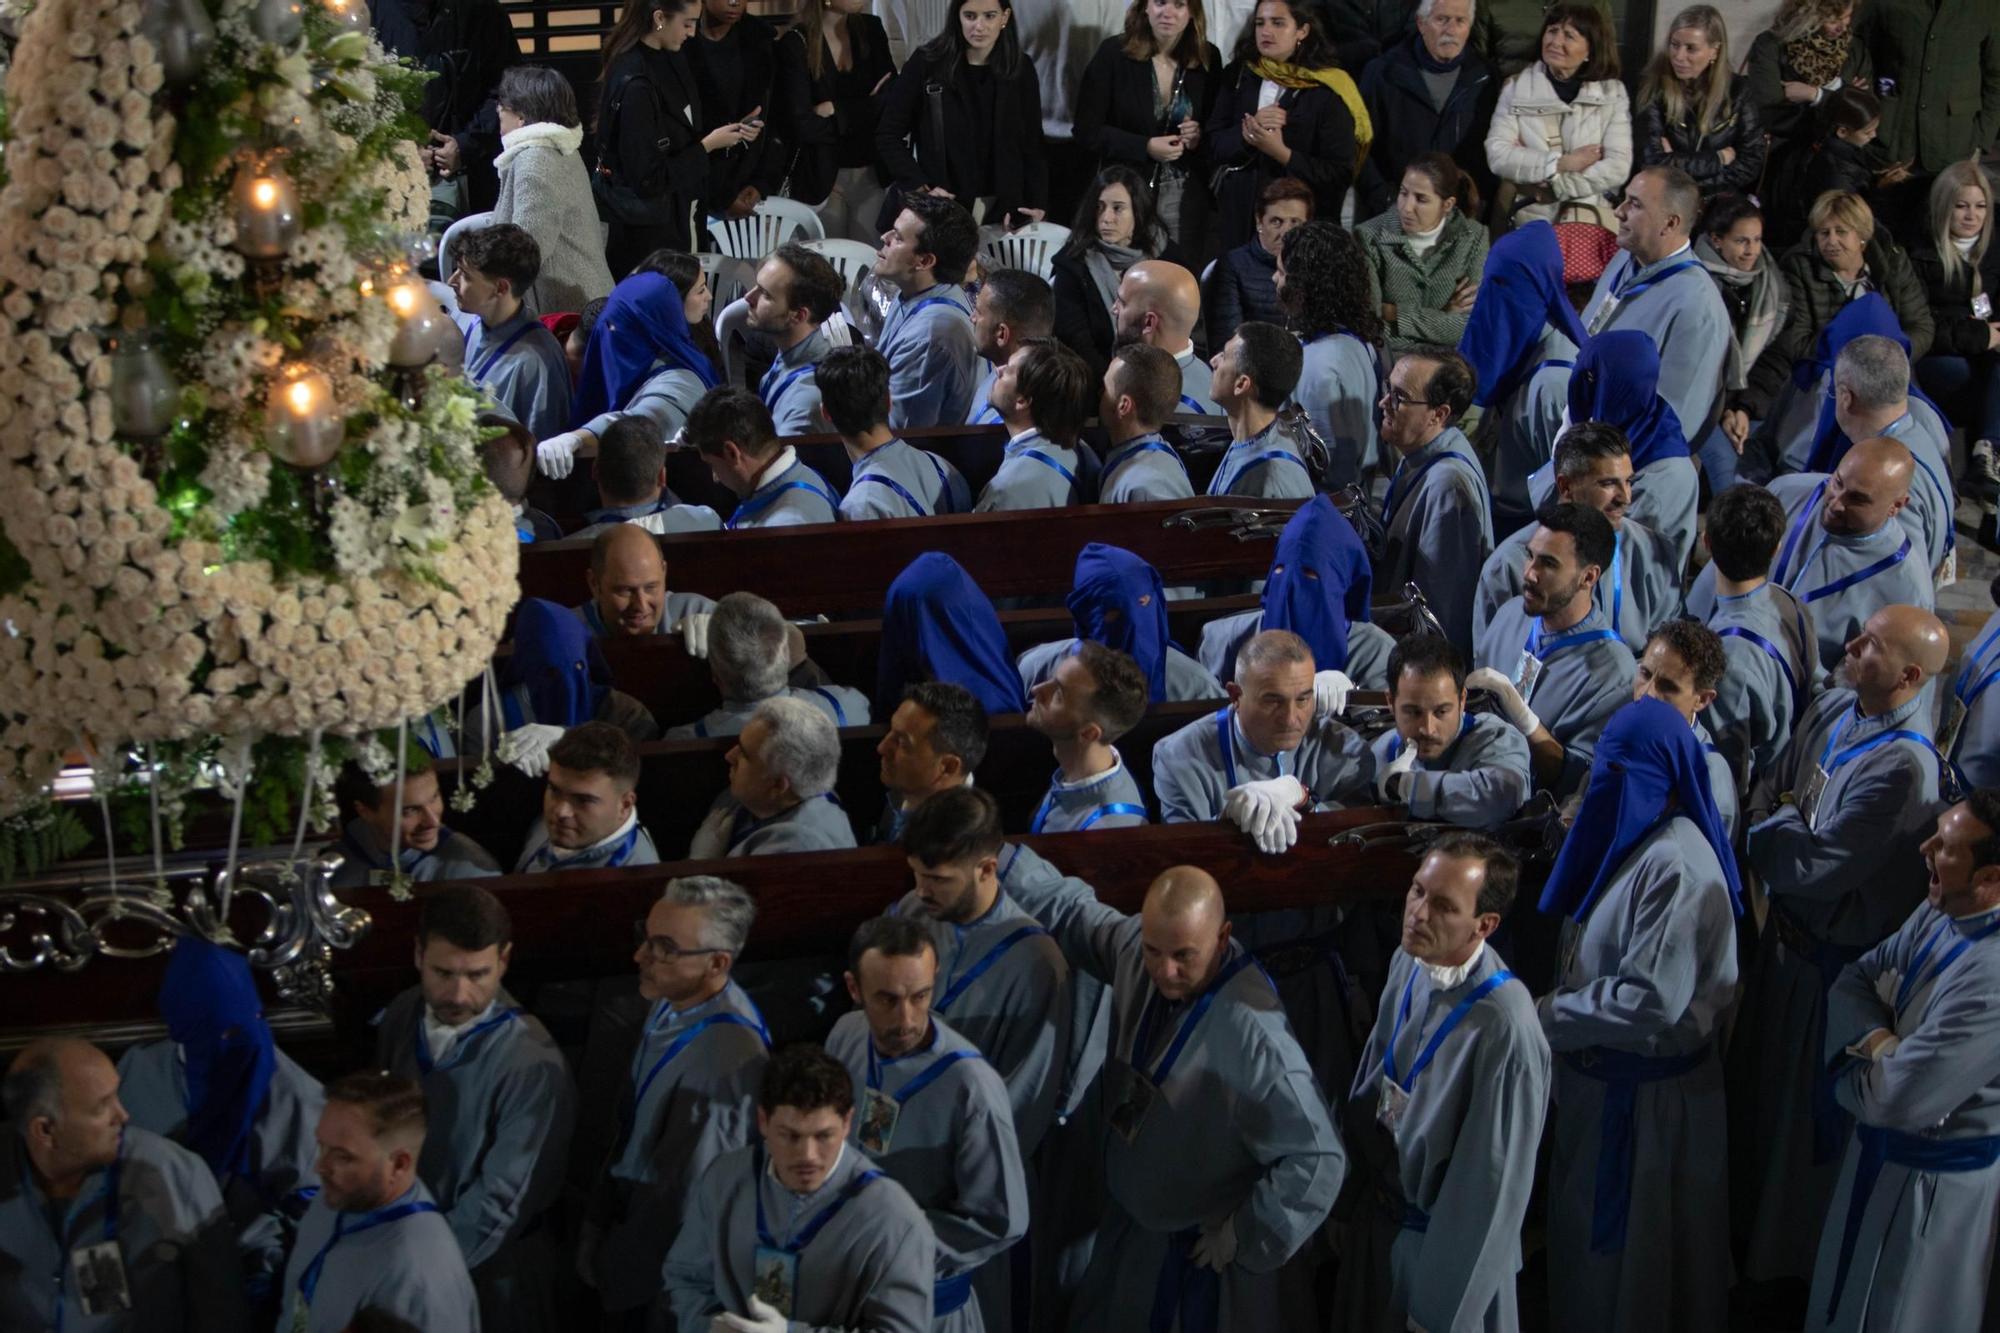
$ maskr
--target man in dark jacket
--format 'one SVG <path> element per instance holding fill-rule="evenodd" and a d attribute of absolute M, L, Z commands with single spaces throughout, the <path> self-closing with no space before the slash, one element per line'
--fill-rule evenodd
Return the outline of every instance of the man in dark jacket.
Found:
<path fill-rule="evenodd" d="M 1373 146 L 1358 176 L 1358 221 L 1378 215 L 1393 204 L 1407 163 L 1424 152 L 1441 151 L 1474 172 L 1483 196 L 1490 197 L 1492 182 L 1482 144 L 1500 84 L 1485 61 L 1471 49 L 1474 0 L 1423 0 L 1416 8 L 1415 33 L 1387 48 L 1364 68 L 1358 85 L 1374 127 Z"/>
<path fill-rule="evenodd" d="M 1951 162 L 1988 150 L 2000 134 L 2000 13 L 1989 0 L 1876 0 L 1863 8 L 1857 38 L 1873 52 L 1878 92 L 1882 97 L 1881 144 L 1892 161 L 1911 161 L 1913 175 L 1926 181 Z"/>
<path fill-rule="evenodd" d="M 498 181 L 494 160 L 501 148 L 496 91 L 501 74 L 520 59 L 511 24 L 495 0 L 374 0 L 374 23 L 377 37 L 390 54 L 407 58 L 434 76 L 424 87 L 420 112 L 431 131 L 424 164 L 445 177 L 464 177 L 467 186 L 466 213 L 490 210 L 497 199 Z"/>

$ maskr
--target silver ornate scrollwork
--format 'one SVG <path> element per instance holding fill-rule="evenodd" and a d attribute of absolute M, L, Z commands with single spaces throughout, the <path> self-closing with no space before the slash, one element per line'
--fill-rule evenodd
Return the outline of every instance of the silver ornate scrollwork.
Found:
<path fill-rule="evenodd" d="M 324 850 L 308 861 L 264 860 L 240 864 L 231 883 L 227 871 L 216 873 L 212 887 L 205 866 L 166 871 L 163 889 L 147 890 L 128 884 L 109 887 L 77 875 L 49 877 L 0 890 L 0 973 L 27 973 L 46 967 L 74 973 L 95 958 L 145 959 L 166 951 L 181 935 L 193 935 L 242 949 L 253 966 L 270 972 L 279 995 L 288 1002 L 324 1009 L 333 994 L 328 968 L 335 950 L 353 948 L 373 924 L 367 912 L 342 902 L 330 885 L 343 860 L 339 852 Z M 248 911 L 262 907 L 262 926 L 246 945 L 232 927 Z M 214 907 L 218 901 L 231 904 L 228 921 Z"/>

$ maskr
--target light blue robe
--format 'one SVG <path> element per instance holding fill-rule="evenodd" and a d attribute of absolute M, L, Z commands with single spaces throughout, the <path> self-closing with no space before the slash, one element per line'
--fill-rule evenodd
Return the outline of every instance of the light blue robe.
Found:
<path fill-rule="evenodd" d="M 1058 769 L 1030 825 L 1030 834 L 1054 833 L 1144 826 L 1148 821 L 1144 794 L 1119 756 L 1111 768 L 1076 783 L 1066 783 Z"/>
<path fill-rule="evenodd" d="M 1105 455 L 1099 486 L 1099 503 L 1119 503 L 1190 498 L 1193 494 L 1191 480 L 1177 451 L 1156 433 L 1141 436 L 1112 449 Z"/>
<path fill-rule="evenodd" d="M 1027 1233 L 1029 1218 L 1027 1179 L 1005 1085 L 971 1042 L 934 1016 L 930 1044 L 896 1060 L 871 1059 L 872 1041 L 864 1014 L 851 1011 L 836 1022 L 826 1042 L 827 1052 L 846 1066 L 853 1081 L 856 1107 L 850 1149 L 860 1153 L 871 1067 L 880 1091 L 893 1098 L 940 1064 L 943 1071 L 902 1101 L 890 1141 L 873 1159 L 886 1175 L 904 1187 L 928 1220 L 937 1245 L 932 1326 L 936 1333 L 982 1333 L 981 1303 L 970 1298 L 973 1275 L 988 1263 L 1007 1263 L 1001 1256 Z"/>
<path fill-rule="evenodd" d="M 1205 493 L 1211 496 L 1238 495 L 1259 498 L 1286 498 L 1309 499 L 1316 493 L 1310 472 L 1288 433 L 1276 421 L 1248 439 L 1234 441 L 1228 446 Z"/>
<path fill-rule="evenodd" d="M 1935 571 L 1943 561 L 1952 532 L 1956 501 L 1953 490 L 1949 433 L 1933 409 L 1921 400 L 1909 399 L 1905 414 L 1880 432 L 1885 437 L 1898 440 L 1909 449 L 1916 464 L 1909 490 L 1909 501 L 1897 517 L 1924 554 L 1929 569 Z"/>
<path fill-rule="evenodd" d="M 1672 550 L 1671 569 L 1677 586 L 1694 546 L 1698 529 L 1699 473 L 1692 456 L 1660 459 L 1635 472 L 1632 481 L 1632 499 L 1626 517 L 1628 523 L 1636 521 L 1666 539 Z"/>
<path fill-rule="evenodd" d="M 70 1255 L 78 1248 L 106 1241 L 108 1168 L 89 1173 L 79 1194 L 65 1208 L 60 1234 L 51 1227 L 50 1202 L 34 1179 L 21 1133 L 10 1123 L 0 1135 L 0 1327 L 16 1333 L 156 1333 L 247 1333 L 251 1326 L 234 1228 L 209 1167 L 195 1154 L 135 1124 L 123 1130 L 117 1184 L 117 1237 L 131 1309 L 83 1315 Z"/>
<path fill-rule="evenodd" d="M 1313 809 L 1333 809 L 1349 802 L 1366 802 L 1373 772 L 1366 748 L 1360 737 L 1334 716 L 1316 716 L 1298 747 L 1273 757 L 1252 749 L 1231 706 L 1189 724 L 1155 743 L 1151 769 L 1163 823 L 1220 820 L 1227 794 L 1235 785 L 1293 775 L 1305 786 Z"/>
<path fill-rule="evenodd" d="M 1725 1328 L 1731 1275 L 1725 1114 L 1721 1065 L 1712 1052 L 1717 1026 L 1736 996 L 1735 921 L 1723 869 L 1696 824 L 1677 814 L 1664 819 L 1617 870 L 1580 925 L 1564 921 L 1565 956 L 1555 991 L 1538 1001 L 1544 1031 L 1555 1056 L 1555 1127 L 1548 1192 L 1552 1327 L 1557 1333 Z M 1639 1083 L 1633 1091 L 1631 1184 L 1623 1248 L 1612 1253 L 1593 1253 L 1592 1237 L 1608 1093 L 1614 1085 L 1603 1080 L 1606 1059 L 1686 1057 L 1692 1068 Z"/>
<path fill-rule="evenodd" d="M 643 415 L 655 423 L 664 439 L 671 441 L 679 434 L 693 408 L 707 391 L 700 377 L 690 370 L 656 363 L 654 368 L 624 407 L 606 411 L 586 423 L 583 428 L 600 439 L 620 417 L 632 414 Z"/>
<path fill-rule="evenodd" d="M 915 517 L 970 512 L 972 501 L 968 484 L 957 468 L 935 455 L 902 441 L 893 439 L 856 462 L 847 493 L 840 502 L 839 518 L 850 521 Z"/>
<path fill-rule="evenodd" d="M 537 816 L 513 873 L 520 874 L 658 864 L 660 858 L 648 831 L 632 817 L 632 821 L 600 842 L 573 852 L 563 852 L 549 847 L 545 822 Z"/>
<path fill-rule="evenodd" d="M 1786 509 L 1786 533 L 1770 577 L 1794 593 L 1810 608 L 1819 646 L 1820 664 L 1829 672 L 1838 666 L 1847 645 L 1874 612 L 1889 605 L 1912 605 L 1928 611 L 1935 605 L 1931 573 L 1916 542 L 1899 522 L 1889 522 L 1869 535 L 1833 535 L 1819 525 L 1826 501 L 1819 488 L 1828 476 L 1802 473 L 1774 478 L 1768 487 Z M 1877 571 L 1844 588 L 1838 586 L 1843 579 L 1870 569 Z"/>
<path fill-rule="evenodd" d="M 1491 427 L 1481 427 L 1482 443 L 1489 432 L 1493 442 L 1491 489 L 1495 523 L 1510 529 L 1531 520 L 1535 507 L 1529 493 L 1529 478 L 1552 460 L 1555 440 L 1566 417 L 1569 382 L 1577 352 L 1576 345 L 1563 333 L 1545 326 L 1536 369 L 1517 387 L 1507 403 L 1498 407 Z"/>
<path fill-rule="evenodd" d="M 1331 449 L 1331 460 L 1323 483 L 1328 490 L 1335 490 L 1358 481 L 1362 468 L 1374 466 L 1376 458 L 1380 372 L 1374 347 L 1349 334 L 1334 332 L 1304 344 L 1302 372 L 1292 399 L 1306 414 Z"/>
<path fill-rule="evenodd" d="M 1031 429 L 1008 441 L 1002 463 L 980 494 L 974 513 L 1063 507 L 1077 502 L 1076 474 L 1078 463 L 1076 450 L 1058 445 Z"/>
<path fill-rule="evenodd" d="M 610 506 L 591 511 L 585 516 L 592 520 L 587 526 L 567 535 L 570 539 L 593 538 L 602 532 L 621 523 L 630 523 L 656 535 L 690 531 L 713 531 L 722 528 L 721 516 L 709 506 L 677 504 L 668 496 L 656 500 L 628 506 Z"/>
<path fill-rule="evenodd" d="M 427 852 L 405 847 L 400 850 L 399 860 L 405 877 L 416 883 L 486 877 L 502 873 L 496 858 L 468 837 L 444 828 L 435 847 Z M 373 826 L 358 818 L 348 820 L 336 848 L 346 859 L 330 881 L 333 888 L 356 888 L 390 883 L 388 849 Z"/>
<path fill-rule="evenodd" d="M 822 433 L 829 429 L 821 411 L 821 396 L 816 380 L 816 366 L 833 346 L 830 337 L 822 324 L 795 346 L 780 351 L 759 384 L 759 396 L 771 413 L 777 433 L 781 437 Z"/>
<path fill-rule="evenodd" d="M 1166 701 L 1175 702 L 1224 697 L 1227 691 L 1209 670 L 1175 646 L 1169 644 L 1166 659 Z M 1053 676 L 1057 663 L 1077 650 L 1077 639 L 1069 639 L 1038 645 L 1023 652 L 1016 662 L 1025 689 L 1029 690 Z"/>
<path fill-rule="evenodd" d="M 1380 560 L 1374 565 L 1375 587 L 1400 592 L 1406 580 L 1416 582 L 1452 643 L 1468 657 L 1474 648 L 1473 607 L 1481 569 L 1493 551 L 1492 506 L 1483 471 L 1463 433 L 1449 426 L 1434 439 L 1402 459 L 1392 477 L 1383 512 L 1387 528 Z"/>
<path fill-rule="evenodd" d="M 852 687 L 831 684 L 804 688 L 790 688 L 780 691 L 780 696 L 801 699 L 823 711 L 838 726 L 865 726 L 870 724 L 871 716 L 868 697 Z M 694 723 L 668 729 L 662 738 L 668 741 L 735 736 L 742 732 L 764 700 L 750 701 L 726 701 Z"/>
<path fill-rule="evenodd" d="M 2000 610 L 1989 616 L 1963 657 L 1957 674 L 1948 683 L 1936 686 L 1941 709 L 1940 723 L 1949 722 L 1949 714 L 1961 706 L 1965 710 L 1949 755 L 1963 773 L 1968 787 L 2000 786 L 2000 692 L 1992 688 L 1992 682 L 2000 678 L 2000 653 L 1994 650 L 2000 639 Z"/>
<path fill-rule="evenodd" d="M 1347 662 L 1342 669 L 1359 689 L 1381 690 L 1388 688 L 1387 663 L 1397 641 L 1384 630 L 1370 622 L 1350 622 L 1347 643 Z M 1204 626 L 1198 652 L 1200 664 L 1220 682 L 1240 645 L 1262 629 L 1262 610 L 1252 610 L 1213 620 Z"/>
<path fill-rule="evenodd" d="M 976 407 L 971 398 L 979 360 L 974 341 L 970 310 L 963 288 L 950 284 L 936 284 L 919 294 L 899 296 L 888 312 L 875 346 L 890 364 L 890 426 L 896 430 L 969 421 Z"/>
<path fill-rule="evenodd" d="M 767 471 L 754 491 L 741 499 L 725 526 L 730 530 L 830 523 L 838 519 L 839 497 L 825 480 L 788 446 L 770 466 L 777 471 Z"/>
<path fill-rule="evenodd" d="M 1950 951 L 2000 919 L 1994 912 L 1952 921 L 1925 903 L 1893 935 L 1841 973 L 1830 997 L 1823 1056 L 1837 1071 L 1836 1096 L 1870 1133 L 1891 1132 L 1889 1155 L 1854 1221 L 1857 1233 L 1834 1313 L 1836 1281 L 1861 1155 L 1858 1139 L 1851 1137 L 1821 1237 L 1808 1310 L 1808 1330 L 1939 1330 L 1980 1328 L 1989 1293 L 2000 1203 L 2000 1165 L 1993 1164 L 2000 1128 L 2000 985 L 2000 945 L 1990 936 L 1970 945 L 1948 970 L 1934 968 Z M 1881 1026 L 1901 1038 L 1895 1051 L 1871 1063 L 1845 1057 L 1845 1049 Z M 1950 1152 L 1952 1144 L 1968 1158 L 1957 1171 L 1906 1165 L 1924 1153 Z M 1931 954 L 1919 971 L 1918 956 L 1933 939 Z M 1896 1004 L 1905 977 L 1914 983 Z"/>
<path fill-rule="evenodd" d="M 1564 764 L 1555 793 L 1560 797 L 1581 789 L 1589 770 L 1598 737 L 1613 713 L 1630 699 L 1637 662 L 1623 642 L 1614 637 L 1573 644 L 1544 656 L 1542 670 L 1524 699 L 1564 750 Z M 1519 685 L 1522 653 L 1539 618 L 1528 615 L 1518 595 L 1497 610 L 1481 638 L 1473 666 L 1493 668 Z M 1558 634 L 1544 636 L 1553 640 L 1610 629 L 1604 613 L 1594 606 L 1583 620 Z"/>
<path fill-rule="evenodd" d="M 1490 828 L 1512 817 L 1532 794 L 1529 748 L 1524 737 L 1502 717 L 1466 713 L 1461 732 L 1437 760 L 1417 759 L 1406 809 L 1413 820 L 1438 820 L 1473 828 Z M 1370 743 L 1373 768 L 1379 775 L 1402 751 L 1403 741 L 1393 726 Z"/>
<path fill-rule="evenodd" d="M 756 820 L 727 790 L 719 794 L 693 837 L 688 859 L 702 859 L 843 849 L 856 847 L 852 824 L 831 792 L 813 796 L 766 820 Z"/>
<path fill-rule="evenodd" d="M 1642 654 L 1650 631 L 1675 615 L 1681 596 L 1673 545 L 1665 536 L 1627 516 L 1615 531 L 1613 567 L 1602 572 L 1593 593 L 1593 601 L 1633 654 Z M 1530 541 L 1540 526 L 1532 522 L 1501 542 L 1479 572 L 1478 591 L 1473 613 L 1473 634 L 1477 642 L 1497 609 L 1521 592 Z"/>
<path fill-rule="evenodd" d="M 664 595 L 660 617 L 652 633 L 659 634 L 680 633 L 679 626 L 689 615 L 700 613 L 712 613 L 716 605 L 715 600 L 700 594 L 668 590 Z M 571 609 L 597 637 L 613 637 L 615 632 L 606 625 L 595 602 L 591 601 Z"/>
<path fill-rule="evenodd" d="M 314 1333 L 343 1333 L 359 1310 L 371 1307 L 401 1317 L 426 1333 L 482 1333 L 481 1310 L 458 1243 L 441 1211 L 418 1212 L 360 1230 L 361 1214 L 337 1214 L 319 1197 L 306 1209 L 285 1275 L 283 1310 L 276 1328 Z M 337 1223 L 345 1224 L 345 1234 L 328 1250 L 309 1308 L 299 1289 L 299 1280 L 316 1255 L 333 1240 Z M 420 1179 L 395 1204 L 435 1202 Z"/>
<path fill-rule="evenodd" d="M 1217 417 L 1225 416 L 1224 410 L 1212 398 L 1213 368 L 1196 354 L 1191 341 L 1189 346 L 1174 357 L 1182 378 L 1181 397 L 1178 409 L 1180 413 Z"/>
<path fill-rule="evenodd" d="M 1375 1187 L 1354 1233 L 1361 1246 L 1343 1258 L 1342 1288 L 1364 1288 L 1344 1327 L 1421 1328 L 1439 1333 L 1502 1333 L 1518 1328 L 1514 1285 L 1521 1262 L 1520 1230 L 1528 1204 L 1551 1083 L 1551 1055 L 1527 987 L 1517 979 L 1505 981 L 1466 1011 L 1411 1082 L 1413 1067 L 1455 1009 L 1506 965 L 1489 946 L 1457 985 L 1440 991 L 1424 968 L 1400 948 L 1394 953 L 1349 1104 L 1349 1136 Z M 1392 1044 L 1399 1086 L 1409 1099 L 1393 1134 L 1377 1120 Z"/>
<path fill-rule="evenodd" d="M 562 344 L 524 305 L 513 318 L 491 328 L 476 319 L 465 341 L 464 376 L 498 404 L 505 413 L 527 428 L 537 440 L 547 439 L 570 429 L 572 380 Z"/>
<path fill-rule="evenodd" d="M 1734 327 L 1715 285 L 1689 248 L 1652 264 L 1638 267 L 1629 251 L 1619 251 L 1601 277 L 1581 318 L 1591 337 L 1609 329 L 1636 329 L 1651 336 L 1659 352 L 1660 364 L 1657 393 L 1674 409 L 1687 441 L 1700 441 L 1717 418 Z"/>
<path fill-rule="evenodd" d="M 976 360 L 975 368 L 984 367 L 984 372 L 970 398 L 963 422 L 969 425 L 1002 425 L 1003 421 L 999 410 L 991 404 L 990 397 L 992 388 L 997 375 L 997 366 L 981 358 Z"/>
<path fill-rule="evenodd" d="M 1698 612 L 1693 593 L 1686 608 L 1720 636 L 1726 664 L 1716 697 L 1707 711 L 1710 726 L 1725 754 L 1733 754 L 1739 746 L 1739 735 L 1747 741 L 1751 759 L 1749 770 L 1753 780 L 1775 763 L 1820 675 L 1819 650 L 1810 612 L 1789 590 L 1767 581 L 1747 593 L 1717 598 L 1711 565 L 1698 585 L 1705 589 L 1704 609 Z"/>
<path fill-rule="evenodd" d="M 1734 846 L 1741 826 L 1742 797 L 1738 790 L 1733 769 L 1729 760 L 1715 743 L 1713 735 L 1698 716 L 1691 726 L 1702 749 L 1711 787 L 1711 792 L 1721 819 L 1725 835 Z"/>

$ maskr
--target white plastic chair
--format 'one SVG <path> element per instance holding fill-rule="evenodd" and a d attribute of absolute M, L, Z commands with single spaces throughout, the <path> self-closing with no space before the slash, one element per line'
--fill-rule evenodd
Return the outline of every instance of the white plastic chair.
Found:
<path fill-rule="evenodd" d="M 740 276 L 745 264 L 726 255 L 710 251 L 697 252 L 696 258 L 706 277 L 712 300 L 712 309 L 719 310 L 747 289 Z"/>
<path fill-rule="evenodd" d="M 825 238 L 822 221 L 810 207 L 782 197 L 762 200 L 749 217 L 735 220 L 711 218 L 707 224 L 709 233 L 722 254 L 743 260 L 760 261 L 793 236 L 802 233 L 809 240 Z"/>
<path fill-rule="evenodd" d="M 876 247 L 857 241 L 841 238 L 821 238 L 804 242 L 805 247 L 827 258 L 840 274 L 847 290 L 852 291 L 863 276 L 871 272 L 879 254 Z"/>
<path fill-rule="evenodd" d="M 983 257 L 987 268 L 1014 268 L 1034 273 L 1046 280 L 1052 275 L 1053 257 L 1070 236 L 1070 229 L 1053 223 L 1036 222 L 1016 231 L 995 236 Z"/>
<path fill-rule="evenodd" d="M 455 253 L 458 241 L 468 232 L 490 225 L 494 219 L 491 211 L 471 214 L 456 220 L 448 226 L 439 242 L 438 253 L 438 272 L 441 281 L 448 282 L 455 268 Z"/>
<path fill-rule="evenodd" d="M 736 337 L 748 329 L 749 309 L 747 299 L 738 298 L 721 307 L 714 320 L 714 332 L 723 360 L 723 384 L 736 387 L 741 384 L 742 355 Z"/>

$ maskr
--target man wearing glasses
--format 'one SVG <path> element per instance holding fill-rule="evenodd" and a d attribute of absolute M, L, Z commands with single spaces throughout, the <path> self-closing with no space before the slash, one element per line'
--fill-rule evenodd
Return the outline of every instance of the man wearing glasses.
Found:
<path fill-rule="evenodd" d="M 631 1077 L 618 1106 L 618 1135 L 592 1196 L 579 1251 L 579 1272 L 597 1287 L 605 1310 L 618 1317 L 606 1326 L 644 1328 L 649 1307 L 661 1291 L 665 1251 L 680 1228 L 689 1189 L 716 1157 L 749 1144 L 755 1125 L 755 1097 L 771 1045 L 763 1015 L 731 977 L 756 912 L 744 888 L 714 876 L 672 879 L 643 922 L 635 923 L 639 994 L 652 1004 L 631 1061 Z"/>
<path fill-rule="evenodd" d="M 1418 584 L 1454 646 L 1469 659 L 1473 652 L 1472 609 L 1480 570 L 1493 548 L 1491 503 L 1483 470 L 1463 432 L 1454 424 L 1470 405 L 1476 386 L 1472 368 L 1456 351 L 1413 352 L 1396 364 L 1380 402 L 1382 439 L 1400 458 L 1384 504 L 1383 519 L 1387 532 L 1375 566 L 1375 586 L 1400 589 L 1407 580 Z"/>

